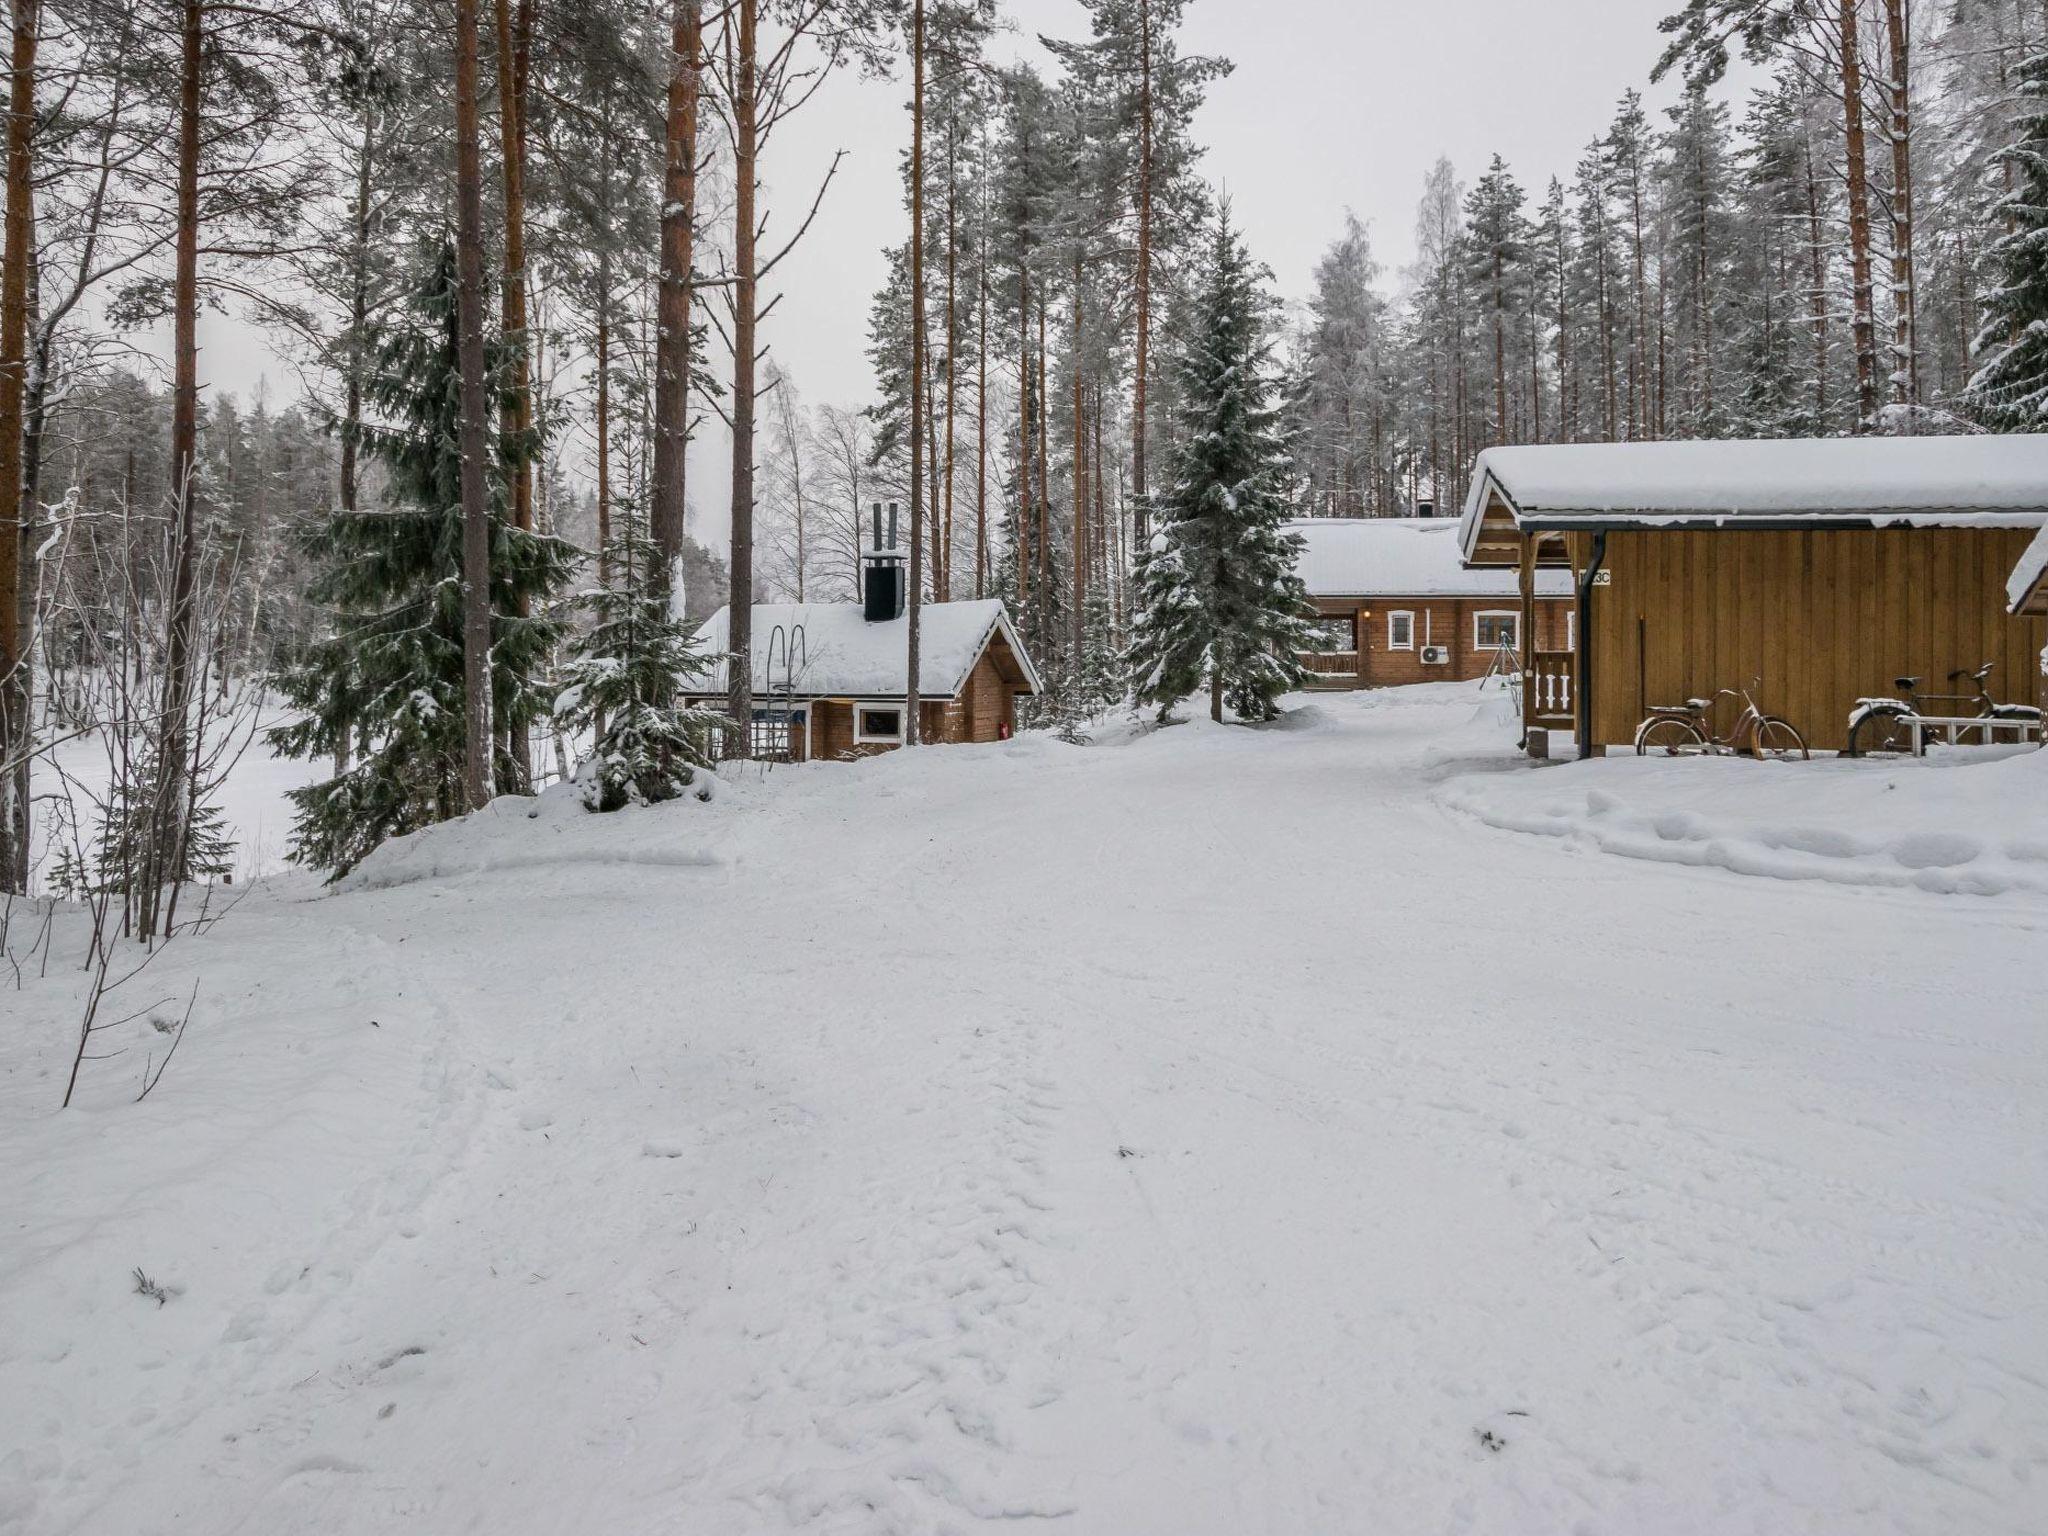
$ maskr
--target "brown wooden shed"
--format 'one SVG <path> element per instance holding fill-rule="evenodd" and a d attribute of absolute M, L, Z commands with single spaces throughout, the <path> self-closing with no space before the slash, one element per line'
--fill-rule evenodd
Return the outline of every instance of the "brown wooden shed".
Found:
<path fill-rule="evenodd" d="M 1542 658 L 1528 671 L 1525 713 L 1536 751 L 1563 733 L 1582 756 L 1628 743 L 1649 707 L 1753 685 L 1760 707 L 1791 719 L 1815 750 L 1841 750 L 1857 699 L 1892 694 L 1895 677 L 1922 676 L 1938 691 L 1951 671 L 1993 662 L 1992 690 L 2004 700 L 2029 700 L 2045 632 L 2041 619 L 2008 620 L 2006 584 L 2015 562 L 2048 517 L 2048 434 L 1950 437 L 1546 445 L 1488 449 L 1479 456 L 1460 529 L 1461 549 L 1473 564 L 1516 567 L 1526 603 L 1533 603 L 1539 570 L 1570 571 L 1582 644 L 1573 657 Z M 1726 729 L 1733 706 L 1723 701 L 1715 725 Z"/>

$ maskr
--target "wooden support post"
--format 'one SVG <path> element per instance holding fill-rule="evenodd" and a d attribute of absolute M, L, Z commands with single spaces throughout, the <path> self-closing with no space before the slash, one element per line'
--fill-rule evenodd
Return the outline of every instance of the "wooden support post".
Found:
<path fill-rule="evenodd" d="M 1518 636 L 1523 688 L 1523 748 L 1527 747 L 1539 699 L 1535 653 L 1535 575 L 1536 547 L 1534 537 L 1524 532 L 1520 537 L 1519 564 L 1519 581 L 1521 600 L 1521 631 Z"/>

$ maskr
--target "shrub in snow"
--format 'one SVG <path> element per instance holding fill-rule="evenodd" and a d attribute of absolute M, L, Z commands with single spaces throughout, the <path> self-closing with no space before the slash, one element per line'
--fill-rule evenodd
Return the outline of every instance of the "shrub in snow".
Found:
<path fill-rule="evenodd" d="M 1212 717 L 1220 719 L 1225 702 L 1244 720 L 1271 719 L 1276 697 L 1306 681 L 1295 654 L 1315 647 L 1306 590 L 1293 569 L 1303 541 L 1285 531 L 1292 460 L 1279 423 L 1270 353 L 1270 302 L 1261 290 L 1261 273 L 1230 225 L 1227 206 L 1221 214 L 1187 349 L 1173 363 L 1181 420 L 1171 488 L 1159 501 L 1160 532 L 1141 558 L 1137 575 L 1140 613 L 1126 663 L 1137 701 L 1158 706 L 1161 716 L 1208 681 Z"/>
<path fill-rule="evenodd" d="M 291 793 L 298 810 L 291 858 L 340 874 L 386 839 L 463 813 L 464 709 L 458 370 L 453 249 L 442 244 L 419 291 L 377 337 L 365 394 L 371 408 L 389 425 L 364 428 L 363 445 L 389 472 L 386 504 L 370 511 L 335 512 L 311 530 L 303 542 L 318 571 L 308 593 L 331 613 L 330 633 L 280 672 L 276 682 L 297 715 L 269 736 L 281 756 L 337 759 L 336 776 Z M 568 580 L 577 552 L 558 539 L 515 528 L 503 514 L 504 467 L 494 456 L 491 469 L 492 720 L 513 729 L 543 714 L 549 699 L 538 682 L 561 634 L 544 601 Z M 525 790 L 525 769 L 501 751 L 496 758 L 496 786 L 500 793 Z"/>
<path fill-rule="evenodd" d="M 693 627 L 680 618 L 680 605 L 671 604 L 665 565 L 656 547 L 631 512 L 622 512 L 619 533 L 607 550 L 608 566 L 619 575 L 615 585 L 601 584 L 579 598 L 592 623 L 572 644 L 554 710 L 562 725 L 592 731 L 595 745 L 575 775 L 587 805 L 597 812 L 676 798 L 685 792 L 708 761 L 702 745 L 727 722 L 723 713 L 680 707 L 677 696 L 683 680 L 703 675 L 708 666 L 694 644 Z"/>

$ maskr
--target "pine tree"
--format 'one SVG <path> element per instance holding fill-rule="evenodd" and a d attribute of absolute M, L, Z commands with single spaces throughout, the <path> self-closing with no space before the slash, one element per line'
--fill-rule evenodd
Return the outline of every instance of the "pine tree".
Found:
<path fill-rule="evenodd" d="M 1981 296 L 1984 319 L 1975 348 L 1992 350 L 1969 383 L 1967 398 L 1980 420 L 1999 431 L 2038 431 L 2048 428 L 2048 51 L 2028 58 L 2017 70 L 2019 96 L 2023 104 L 2018 137 L 2002 157 L 2014 174 L 2010 191 L 1995 211 L 2006 220 L 2007 231 L 1994 243 L 1989 258 L 1996 271 L 1996 284 Z"/>
<path fill-rule="evenodd" d="M 696 771 L 709 765 L 700 743 L 730 721 L 723 711 L 678 707 L 678 689 L 683 680 L 704 675 L 707 661 L 697 653 L 692 627 L 674 610 L 666 562 L 637 515 L 622 509 L 606 564 L 616 580 L 583 593 L 578 604 L 591 616 L 591 627 L 572 642 L 554 712 L 560 725 L 596 731 L 591 755 L 578 767 L 577 780 L 589 809 L 602 812 L 678 798 L 696 782 Z"/>
<path fill-rule="evenodd" d="M 1175 363 L 1182 418 L 1175 452 L 1175 483 L 1156 508 L 1162 521 L 1137 575 L 1142 605 L 1128 661 L 1138 703 L 1159 706 L 1161 718 L 1208 677 L 1212 718 L 1220 720 L 1226 701 L 1242 720 L 1272 719 L 1276 697 L 1304 681 L 1295 654 L 1314 645 L 1305 588 L 1292 569 L 1302 541 L 1285 532 L 1291 463 L 1272 398 L 1268 301 L 1261 288 L 1261 274 L 1230 224 L 1227 206 L 1220 216 L 1192 336 Z"/>
<path fill-rule="evenodd" d="M 364 428 L 363 446 L 388 472 L 387 506 L 353 513 L 338 512 L 307 534 L 307 552 L 319 568 L 309 596 L 333 612 L 334 631 L 277 676 L 278 687 L 301 716 L 269 734 L 274 748 L 287 757 L 328 757 L 347 744 L 353 766 L 331 779 L 295 791 L 294 860 L 342 874 L 385 839 L 465 812 L 464 619 L 461 585 L 463 524 L 459 442 L 461 400 L 457 353 L 456 257 L 443 243 L 409 305 L 377 336 L 365 392 L 373 411 L 390 425 Z M 536 681 L 561 632 L 543 606 L 573 570 L 574 549 L 557 539 L 515 528 L 504 514 L 502 477 L 493 464 L 490 565 L 492 718 L 510 727 L 542 715 L 548 700 Z M 499 792 L 513 791 L 523 778 L 501 752 L 495 768 Z"/>

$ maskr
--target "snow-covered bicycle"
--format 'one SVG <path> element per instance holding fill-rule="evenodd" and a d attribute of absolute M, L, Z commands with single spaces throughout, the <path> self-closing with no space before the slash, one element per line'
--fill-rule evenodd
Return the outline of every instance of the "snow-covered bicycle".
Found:
<path fill-rule="evenodd" d="M 1955 745 L 1989 745 L 2000 739 L 2019 739 L 2040 734 L 2042 712 L 2034 706 L 1998 703 L 1990 695 L 1987 682 L 1995 663 L 1987 662 L 1974 671 L 1959 669 L 1948 674 L 1951 685 L 1968 681 L 1974 685 L 1973 693 L 1921 694 L 1919 677 L 1900 677 L 1894 681 L 1901 697 L 1860 699 L 1851 715 L 1846 756 L 1899 755 L 1921 751 L 1930 737 Z M 1944 704 L 1964 707 L 1943 709 Z"/>
<path fill-rule="evenodd" d="M 1748 690 L 1720 689 L 1713 699 L 1693 698 L 1678 706 L 1651 706 L 1650 713 L 1639 725 L 1634 740 L 1638 755 L 1690 756 L 1697 755 L 1740 755 L 1773 760 L 1807 759 L 1811 756 L 1803 737 L 1786 719 L 1762 711 Z M 1717 698 L 1735 698 L 1743 707 L 1737 721 L 1725 736 L 1713 734 L 1709 716 Z"/>

